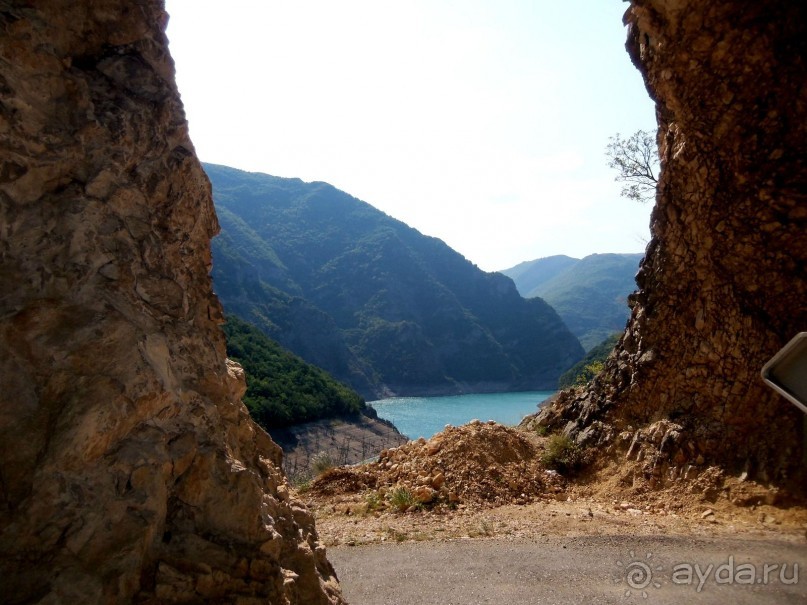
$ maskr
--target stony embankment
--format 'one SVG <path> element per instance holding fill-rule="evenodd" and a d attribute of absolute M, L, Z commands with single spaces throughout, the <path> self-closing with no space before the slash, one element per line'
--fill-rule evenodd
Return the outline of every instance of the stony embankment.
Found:
<path fill-rule="evenodd" d="M 350 465 L 360 463 L 376 456 L 383 450 L 401 445 L 409 440 L 390 423 L 373 417 L 361 415 L 352 417 L 325 419 L 270 431 L 272 438 L 283 450 L 283 468 L 286 474 L 293 483 L 306 481 L 315 474 L 315 464 Z"/>

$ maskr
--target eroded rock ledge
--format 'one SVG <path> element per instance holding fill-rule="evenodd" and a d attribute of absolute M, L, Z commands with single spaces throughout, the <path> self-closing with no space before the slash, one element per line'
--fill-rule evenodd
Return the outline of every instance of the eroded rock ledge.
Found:
<path fill-rule="evenodd" d="M 707 463 L 781 485 L 804 486 L 804 427 L 802 414 L 763 384 L 758 373 L 766 361 L 798 332 L 807 328 L 807 169 L 806 69 L 807 13 L 804 3 L 767 1 L 741 5 L 733 1 L 633 0 L 625 16 L 629 29 L 628 50 L 656 103 L 662 172 L 652 222 L 652 239 L 638 276 L 629 325 L 602 375 L 586 389 L 564 392 L 532 422 L 561 429 L 579 441 L 646 461 L 645 476 L 657 484 L 695 474 Z"/>
<path fill-rule="evenodd" d="M 216 602 L 341 603 L 338 585 L 306 508 L 290 497 L 279 464 L 280 449 L 251 422 L 240 398 L 244 390 L 243 375 L 235 364 L 226 365 L 220 306 L 211 292 L 209 239 L 218 231 L 209 186 L 190 142 L 163 31 L 167 18 L 158 0 L 73 2 L 0 1 L 0 449 L 0 591 L 6 603 Z"/>

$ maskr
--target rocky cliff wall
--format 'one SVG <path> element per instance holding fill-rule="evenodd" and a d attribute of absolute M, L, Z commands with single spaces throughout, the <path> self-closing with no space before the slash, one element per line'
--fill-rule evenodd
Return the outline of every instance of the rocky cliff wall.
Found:
<path fill-rule="evenodd" d="M 652 223 L 652 239 L 637 279 L 639 290 L 632 298 L 632 315 L 626 331 L 602 375 L 585 390 L 567 391 L 538 416 L 537 422 L 565 430 L 583 443 L 600 445 L 644 461 L 643 476 L 653 485 L 696 474 L 712 463 L 780 485 L 796 486 L 805 475 L 803 415 L 762 383 L 759 370 L 774 353 L 798 332 L 807 329 L 807 112 L 806 70 L 807 14 L 804 3 L 671 0 L 633 0 L 625 16 L 628 27 L 628 51 L 656 102 L 662 169 Z"/>
<path fill-rule="evenodd" d="M 163 30 L 167 19 L 160 1 L 0 1 L 0 452 L 0 593 L 5 603 L 144 603 L 201 602 L 342 603 L 334 573 L 319 543 L 310 513 L 290 497 L 279 466 L 280 450 L 249 418 L 240 398 L 244 390 L 243 372 L 226 362 L 220 305 L 211 293 L 209 240 L 218 228 L 207 181 L 190 142 Z"/>

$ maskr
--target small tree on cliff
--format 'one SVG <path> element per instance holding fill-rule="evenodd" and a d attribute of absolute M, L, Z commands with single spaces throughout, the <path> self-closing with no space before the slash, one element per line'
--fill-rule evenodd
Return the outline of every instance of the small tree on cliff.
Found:
<path fill-rule="evenodd" d="M 623 197 L 644 203 L 655 199 L 659 163 L 658 152 L 654 134 L 647 131 L 639 130 L 624 140 L 619 133 L 609 138 L 609 142 L 606 148 L 606 156 L 608 160 L 608 166 L 617 170 L 616 181 L 624 183 L 621 193 Z"/>

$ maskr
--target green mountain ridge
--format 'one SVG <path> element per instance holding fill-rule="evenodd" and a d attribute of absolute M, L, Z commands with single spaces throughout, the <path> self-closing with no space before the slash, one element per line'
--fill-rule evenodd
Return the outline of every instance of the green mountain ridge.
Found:
<path fill-rule="evenodd" d="M 627 296 L 636 289 L 635 277 L 642 254 L 638 253 L 614 254 L 593 254 L 577 260 L 567 256 L 553 256 L 522 263 L 501 272 L 513 279 L 519 291 L 525 298 L 540 297 L 553 307 L 586 350 L 590 350 L 614 332 L 623 330 L 629 315 Z"/>
<path fill-rule="evenodd" d="M 524 300 L 510 279 L 498 273 L 485 273 L 439 240 L 422 234 L 361 201 L 323 182 L 308 183 L 207 164 L 203 165 L 211 180 L 222 234 L 213 240 L 213 281 L 226 312 L 240 316 L 304 360 L 321 367 L 368 398 L 393 394 L 420 395 L 483 391 L 554 388 L 559 375 L 583 356 L 582 348 L 551 307 L 539 298 Z"/>
<path fill-rule="evenodd" d="M 525 261 L 511 268 L 500 272 L 513 279 L 519 292 L 526 298 L 539 295 L 532 292 L 579 262 L 579 260 L 565 255 L 555 255 L 546 258 L 530 261 Z"/>

